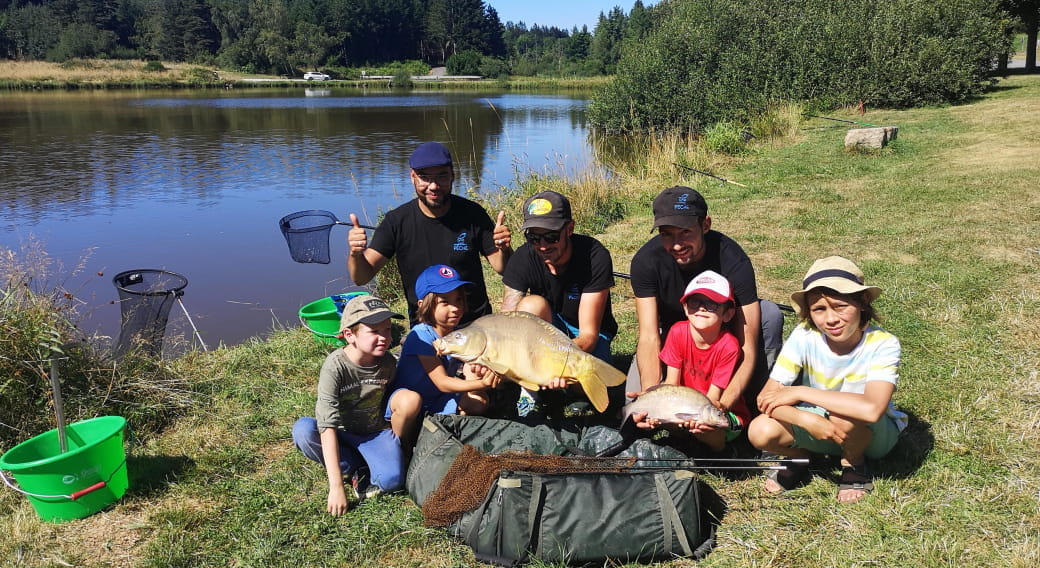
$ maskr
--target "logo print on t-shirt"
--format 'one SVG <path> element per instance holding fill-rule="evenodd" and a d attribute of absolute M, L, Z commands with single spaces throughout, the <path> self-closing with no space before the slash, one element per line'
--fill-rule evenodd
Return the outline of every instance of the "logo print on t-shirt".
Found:
<path fill-rule="evenodd" d="M 453 246 L 453 250 L 458 251 L 464 252 L 469 250 L 469 246 L 467 240 L 468 233 L 462 231 L 457 238 L 456 242 Z"/>
<path fill-rule="evenodd" d="M 567 300 L 580 300 L 580 292 L 578 288 L 578 284 L 574 283 L 570 289 L 567 294 Z"/>

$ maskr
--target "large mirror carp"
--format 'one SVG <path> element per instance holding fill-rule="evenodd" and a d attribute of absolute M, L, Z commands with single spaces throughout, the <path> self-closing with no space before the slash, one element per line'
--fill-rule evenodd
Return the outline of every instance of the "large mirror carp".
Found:
<path fill-rule="evenodd" d="M 536 391 L 556 378 L 579 384 L 596 410 L 602 413 L 608 406 L 607 387 L 625 383 L 626 375 L 609 364 L 581 350 L 560 330 L 536 316 L 525 312 L 513 311 L 482 316 L 465 327 L 434 341 L 434 347 L 440 355 L 449 354 L 462 361 L 480 364 L 532 391 Z"/>

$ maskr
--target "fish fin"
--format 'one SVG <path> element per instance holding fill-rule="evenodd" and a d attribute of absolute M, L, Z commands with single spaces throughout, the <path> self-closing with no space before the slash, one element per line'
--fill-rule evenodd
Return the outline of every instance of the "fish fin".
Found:
<path fill-rule="evenodd" d="M 474 362 L 487 367 L 499 375 L 508 376 L 510 370 L 508 366 L 494 361 L 490 361 L 484 358 L 479 361 L 474 361 Z"/>
<path fill-rule="evenodd" d="M 593 376 L 585 376 L 577 379 L 589 400 L 600 414 L 605 411 L 609 403 L 608 395 L 606 387 L 602 381 Z"/>
<path fill-rule="evenodd" d="M 513 379 L 510 377 L 513 381 L 517 383 L 522 387 L 530 391 L 538 392 L 540 389 L 540 385 L 526 380 L 520 379 Z"/>
<path fill-rule="evenodd" d="M 691 420 L 695 420 L 699 418 L 699 415 L 695 414 L 687 413 L 678 413 L 674 415 L 678 422 L 686 422 Z"/>
<path fill-rule="evenodd" d="M 596 373 L 603 384 L 610 387 L 616 386 L 626 382 L 627 375 L 608 363 L 594 357 L 593 358 Z"/>

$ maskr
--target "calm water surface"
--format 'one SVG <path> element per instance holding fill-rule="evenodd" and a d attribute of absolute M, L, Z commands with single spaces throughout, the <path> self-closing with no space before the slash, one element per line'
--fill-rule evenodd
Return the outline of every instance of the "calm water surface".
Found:
<path fill-rule="evenodd" d="M 294 264 L 276 222 L 286 214 L 307 209 L 328 209 L 344 220 L 353 211 L 374 226 L 379 214 L 415 196 L 408 178 L 407 157 L 418 142 L 440 140 L 453 149 L 459 176 L 454 192 L 492 193 L 513 185 L 517 173 L 538 172 L 563 173 L 589 168 L 592 161 L 584 117 L 585 98 L 571 95 L 426 93 L 420 94 L 311 89 L 219 92 L 0 93 L 0 246 L 18 251 L 35 239 L 58 264 L 52 276 L 76 294 L 85 328 L 114 337 L 119 333 L 119 310 L 112 276 L 121 271 L 144 268 L 166 269 L 185 275 L 189 281 L 183 301 L 209 347 L 267 333 L 276 325 L 298 325 L 298 307 L 350 285 L 345 266 L 347 227 L 336 226 L 331 233 L 331 264 Z M 174 307 L 167 337 L 191 331 L 183 314 Z"/>

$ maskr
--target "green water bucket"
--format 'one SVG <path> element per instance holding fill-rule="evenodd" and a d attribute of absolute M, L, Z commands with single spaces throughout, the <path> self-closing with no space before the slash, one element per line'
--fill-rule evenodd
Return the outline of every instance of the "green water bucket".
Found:
<path fill-rule="evenodd" d="M 53 429 L 19 444 L 0 456 L 0 477 L 6 485 L 26 495 L 41 519 L 48 522 L 59 522 L 86 517 L 105 508 L 123 496 L 129 486 L 124 445 L 125 418 L 117 416 L 104 416 L 71 424 L 66 427 L 67 451 L 62 454 L 58 429 Z M 11 482 L 2 470 L 11 472 L 17 485 Z"/>
<path fill-rule="evenodd" d="M 343 305 L 355 296 L 369 292 L 354 292 L 347 293 L 325 297 L 309 303 L 299 309 L 298 315 L 305 328 L 309 329 L 317 340 L 323 343 L 339 347 L 344 346 L 345 342 L 342 338 L 338 337 L 340 318 Z"/>

